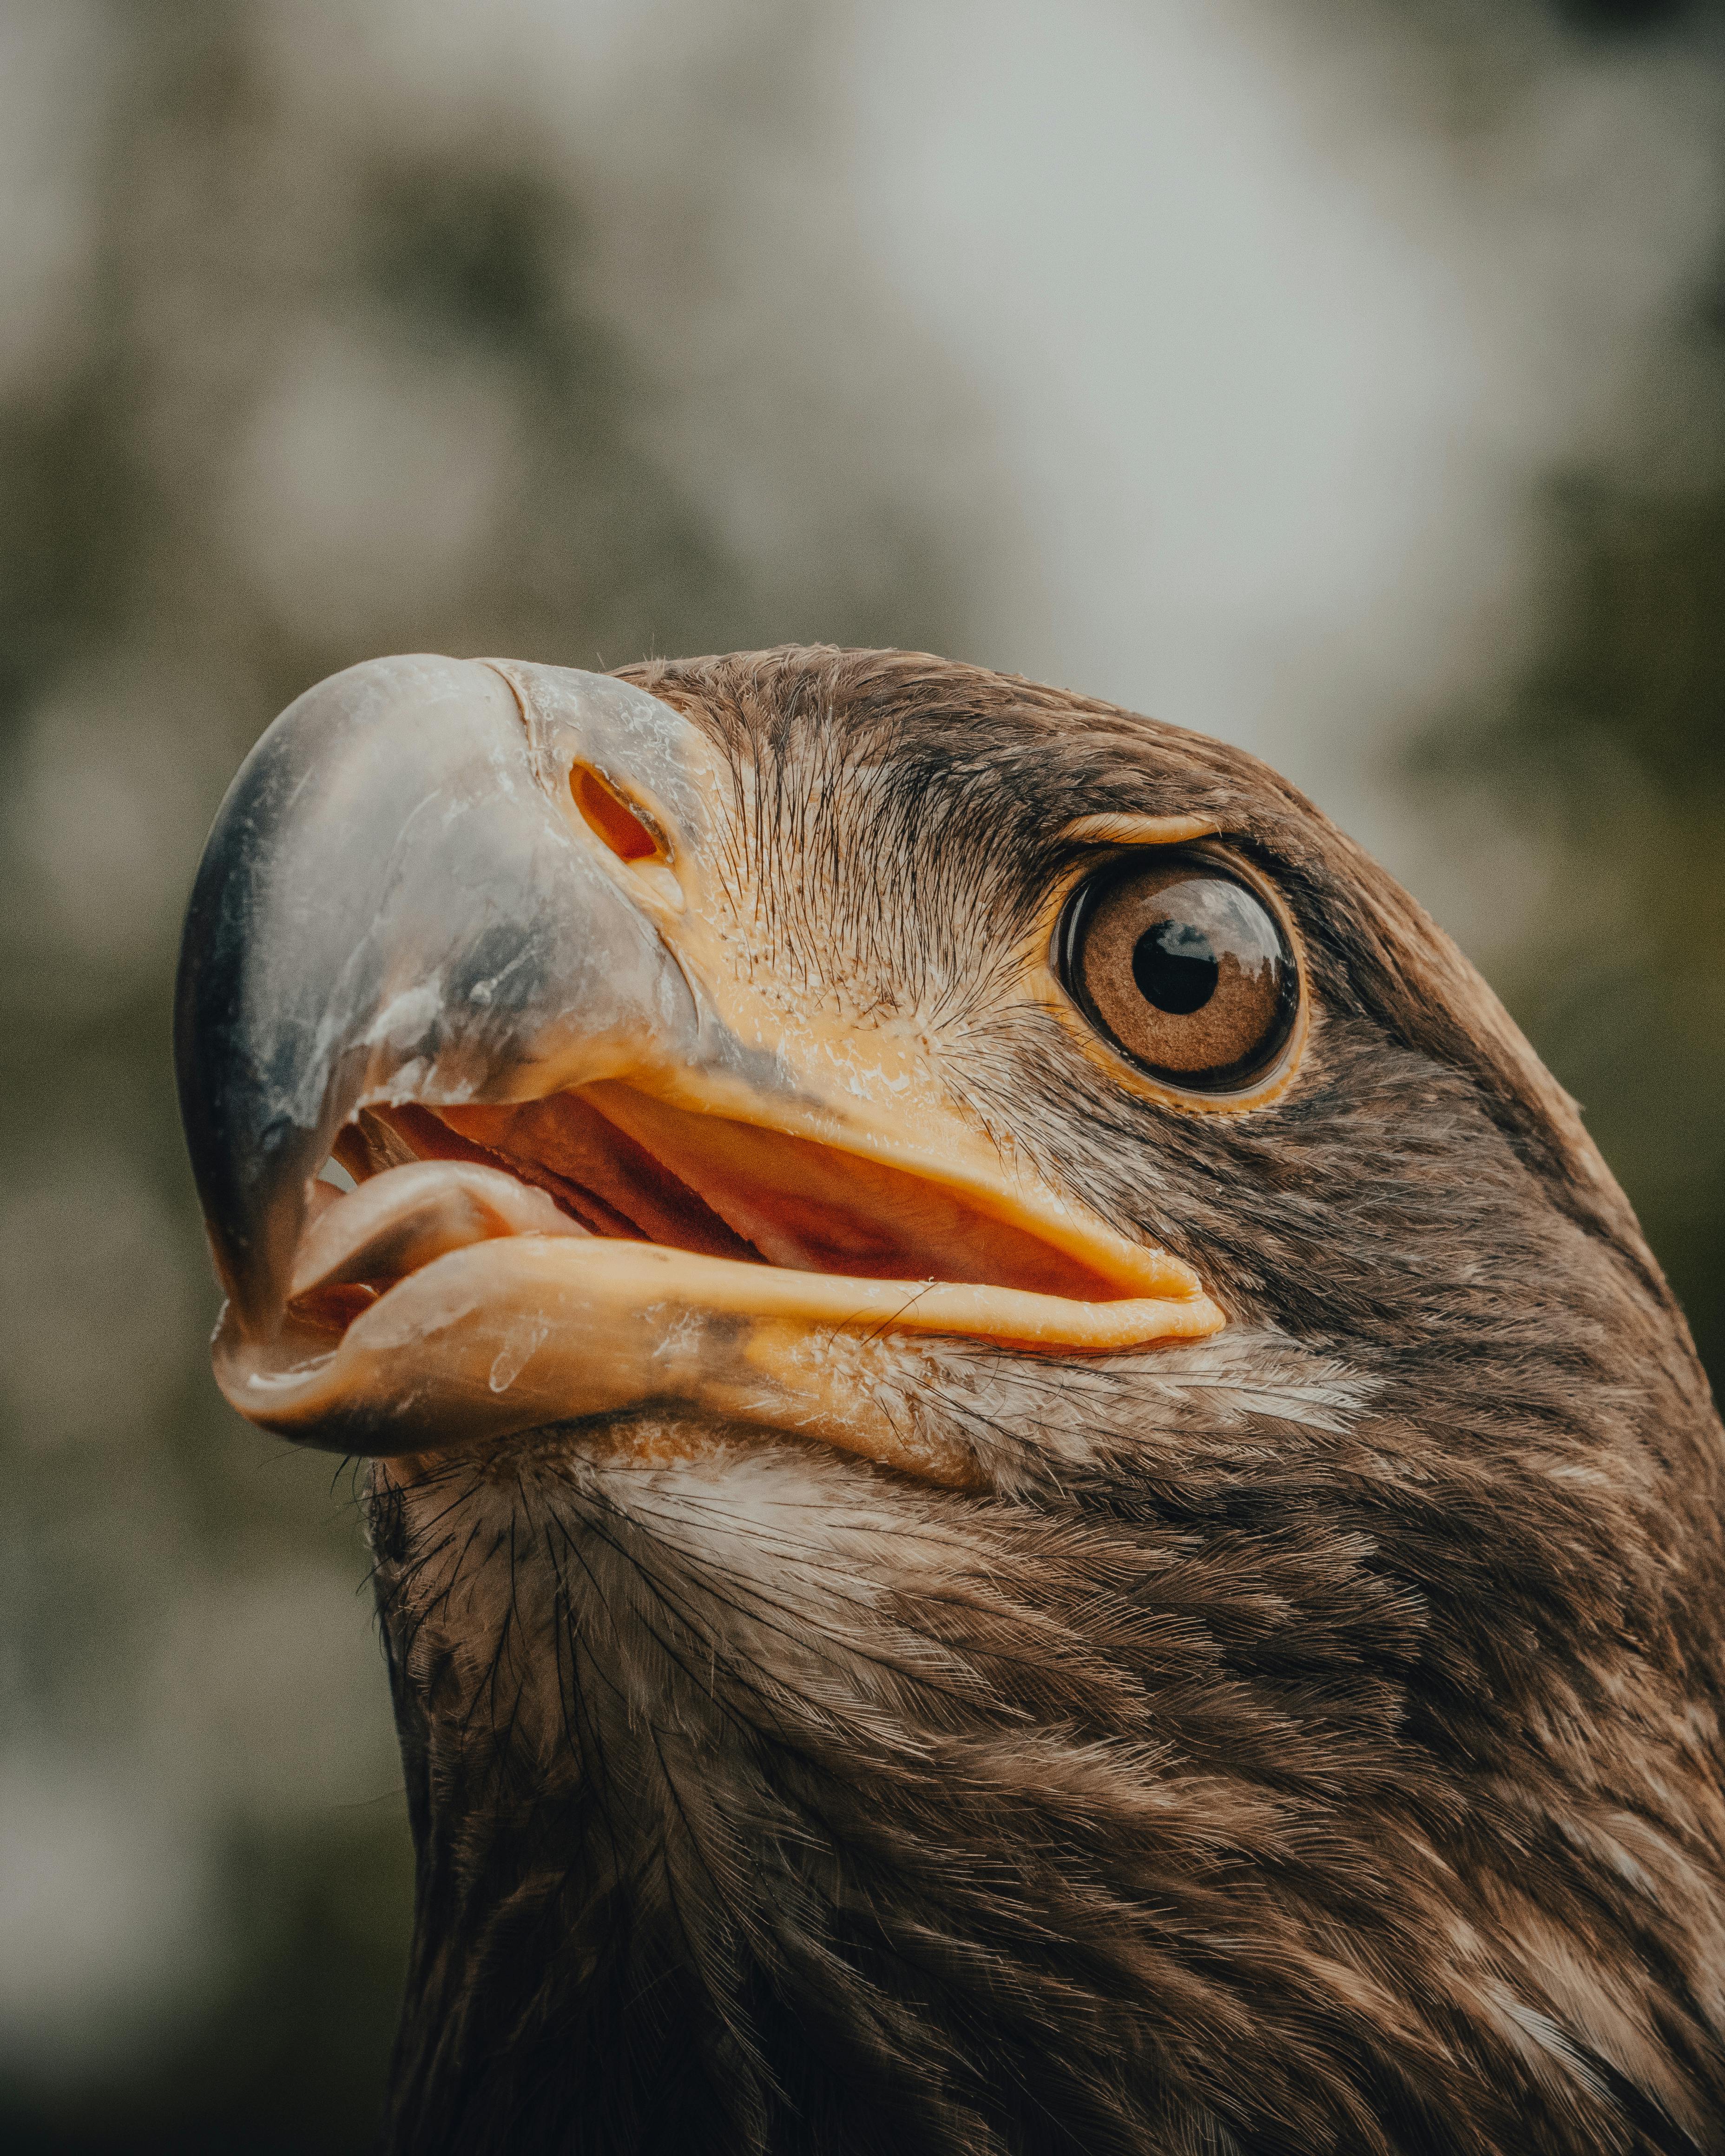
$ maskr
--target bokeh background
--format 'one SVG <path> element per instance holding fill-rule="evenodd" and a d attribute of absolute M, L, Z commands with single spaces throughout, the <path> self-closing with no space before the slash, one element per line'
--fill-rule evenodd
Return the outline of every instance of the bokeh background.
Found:
<path fill-rule="evenodd" d="M 585 665 L 797 639 L 924 646 L 1107 695 L 1266 754 L 1380 852 L 1476 955 L 1586 1111 L 1677 1285 L 1716 1374 L 1725 1355 L 1725 18 L 1717 7 L 1580 0 L 0 0 L 0 2144 L 23 2152 L 358 2151 L 370 2138 L 408 1920 L 410 1856 L 350 1481 L 239 1425 L 206 1378 L 214 1298 L 178 1148 L 166 1012 L 178 917 L 203 831 L 237 760 L 279 706 L 331 669 L 392 649 L 492 651 Z"/>

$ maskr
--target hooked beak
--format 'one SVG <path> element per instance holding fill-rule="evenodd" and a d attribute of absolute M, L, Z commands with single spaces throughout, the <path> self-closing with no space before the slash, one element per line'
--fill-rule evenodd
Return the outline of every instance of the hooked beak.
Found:
<path fill-rule="evenodd" d="M 938 1334 L 1018 1349 L 1113 1350 L 1209 1334 L 1224 1321 L 1184 1264 L 1127 1239 L 1036 1176 L 1011 1171 L 947 1104 L 890 1070 L 887 1048 L 836 1021 L 785 1027 L 778 999 L 752 995 L 711 872 L 726 799 L 717 753 L 696 724 L 633 685 L 572 670 L 419 656 L 368 662 L 311 690 L 269 728 L 236 778 L 213 829 L 190 902 L 177 988 L 175 1044 L 182 1117 L 217 1270 L 228 1299 L 214 1348 L 218 1378 L 233 1403 L 260 1424 L 339 1450 L 397 1454 L 663 1404 L 821 1438 L 942 1480 L 964 1479 L 912 1413 L 916 1352 Z M 359 1181 L 344 1197 L 318 1178 L 333 1156 Z"/>

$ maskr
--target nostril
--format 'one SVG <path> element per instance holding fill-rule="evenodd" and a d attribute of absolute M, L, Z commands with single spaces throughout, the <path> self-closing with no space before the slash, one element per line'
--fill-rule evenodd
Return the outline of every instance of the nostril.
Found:
<path fill-rule="evenodd" d="M 665 850 L 657 834 L 610 783 L 590 767 L 578 763 L 571 769 L 571 793 L 587 824 L 618 857 L 627 862 L 665 858 Z"/>

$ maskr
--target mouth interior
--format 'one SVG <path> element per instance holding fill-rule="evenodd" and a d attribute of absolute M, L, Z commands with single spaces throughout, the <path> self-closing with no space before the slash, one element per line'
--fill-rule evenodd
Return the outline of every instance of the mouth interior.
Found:
<path fill-rule="evenodd" d="M 759 1126 L 678 1108 L 620 1083 L 605 1082 L 524 1104 L 433 1110 L 413 1103 L 364 1111 L 338 1139 L 335 1157 L 359 1184 L 410 1162 L 446 1161 L 501 1171 L 548 1197 L 563 1219 L 589 1234 L 803 1272 L 898 1281 L 971 1283 L 1086 1302 L 1121 1301 L 1147 1292 L 1142 1279 L 1112 1276 L 1018 1223 L 985 1210 L 963 1192 L 874 1159 Z M 408 1266 L 397 1266 L 367 1280 L 321 1283 L 295 1299 L 295 1315 L 326 1329 L 341 1329 Z M 320 1214 L 343 1202 L 333 1191 L 316 1199 Z M 501 1224 L 482 1233 L 522 1232 Z"/>

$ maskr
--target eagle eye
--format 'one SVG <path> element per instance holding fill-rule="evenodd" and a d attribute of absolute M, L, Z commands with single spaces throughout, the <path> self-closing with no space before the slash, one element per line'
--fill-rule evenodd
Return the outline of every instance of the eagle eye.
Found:
<path fill-rule="evenodd" d="M 1267 1075 L 1288 1043 L 1299 1010 L 1300 972 L 1286 932 L 1269 905 L 1243 877 L 1203 852 L 1158 848 L 1148 862 L 1141 852 L 1110 864 L 1079 886 L 1065 907 L 1056 943 L 1064 984 L 1092 1024 L 1137 1065 L 1171 1086 L 1209 1096 L 1240 1091 Z"/>

